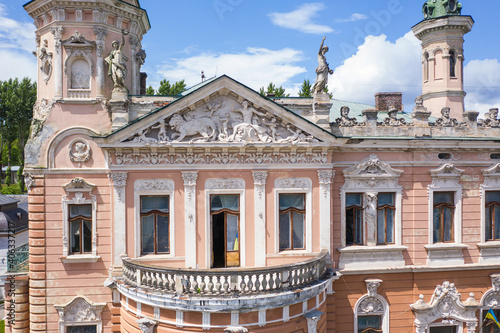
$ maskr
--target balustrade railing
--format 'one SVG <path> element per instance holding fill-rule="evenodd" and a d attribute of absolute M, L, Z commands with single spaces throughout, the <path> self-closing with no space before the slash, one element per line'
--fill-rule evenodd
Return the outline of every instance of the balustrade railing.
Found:
<path fill-rule="evenodd" d="M 91 97 L 91 90 L 89 89 L 68 89 L 68 98 L 71 99 L 90 99 Z"/>
<path fill-rule="evenodd" d="M 327 267 L 328 251 L 324 250 L 315 258 L 302 262 L 292 264 L 260 268 L 243 269 L 239 268 L 231 269 L 176 269 L 150 265 L 146 265 L 128 258 L 123 259 L 123 279 L 128 285 L 175 294 L 188 294 L 194 296 L 215 296 L 248 295 L 264 293 L 272 293 L 298 289 L 313 284 L 327 277 L 328 273 Z"/>

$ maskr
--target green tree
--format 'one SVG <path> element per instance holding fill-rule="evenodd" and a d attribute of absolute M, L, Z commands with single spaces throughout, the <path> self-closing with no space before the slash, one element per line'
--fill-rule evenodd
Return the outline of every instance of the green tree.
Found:
<path fill-rule="evenodd" d="M 272 82 L 268 85 L 267 90 L 263 87 L 260 88 L 260 94 L 263 96 L 273 95 L 273 93 L 275 97 L 289 97 L 289 94 L 285 94 L 285 90 L 282 86 L 278 87 L 276 87 Z"/>
<path fill-rule="evenodd" d="M 153 87 L 151 85 L 147 88 L 146 93 L 146 95 L 155 95 L 155 91 Z"/>
<path fill-rule="evenodd" d="M 311 87 L 312 87 L 310 80 L 306 79 L 308 80 L 305 79 L 301 88 L 301 89 L 298 94 L 299 94 L 300 97 L 312 97 Z"/>
<path fill-rule="evenodd" d="M 186 85 L 184 80 L 178 81 L 171 85 L 169 81 L 165 79 L 165 80 L 160 81 L 160 86 L 156 94 L 156 95 L 169 96 L 174 96 L 179 94 L 185 91 L 186 89 Z"/>
<path fill-rule="evenodd" d="M 330 100 L 331 99 L 333 98 L 333 94 L 329 92 L 328 85 L 326 85 L 324 89 L 324 92 L 329 95 Z"/>

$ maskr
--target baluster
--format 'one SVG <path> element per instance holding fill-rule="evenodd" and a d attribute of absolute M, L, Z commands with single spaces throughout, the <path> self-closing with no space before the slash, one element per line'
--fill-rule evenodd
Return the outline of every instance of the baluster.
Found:
<path fill-rule="evenodd" d="M 268 275 L 266 272 L 264 275 L 263 273 L 262 286 L 262 291 L 265 292 L 267 291 L 268 287 L 268 283 L 267 278 L 268 280 Z"/>
<path fill-rule="evenodd" d="M 214 285 L 212 280 L 213 278 L 213 276 L 208 276 L 208 286 L 207 284 L 208 290 L 208 294 L 213 294 L 213 289 Z"/>
<path fill-rule="evenodd" d="M 241 293 L 244 293 L 246 289 L 245 275 L 241 275 L 240 290 Z"/>
<path fill-rule="evenodd" d="M 253 288 L 254 284 L 253 281 L 253 277 L 252 275 L 248 275 L 248 293 L 252 293 L 253 292 Z"/>
<path fill-rule="evenodd" d="M 228 294 L 230 292 L 229 287 L 230 276 L 228 275 L 226 275 L 224 279 L 223 288 L 223 290 L 224 294 Z"/>
<path fill-rule="evenodd" d="M 203 295 L 206 293 L 205 287 L 206 288 L 205 278 L 206 278 L 205 276 L 201 276 L 201 280 L 199 288 L 200 288 L 202 296 Z"/>
<path fill-rule="evenodd" d="M 198 276 L 197 275 L 193 275 L 193 292 L 194 294 L 198 294 L 199 288 L 198 280 Z"/>
<path fill-rule="evenodd" d="M 162 273 L 161 275 L 162 283 L 161 281 L 162 290 L 168 291 L 169 289 L 168 273 Z"/>
<path fill-rule="evenodd" d="M 269 291 L 273 291 L 274 290 L 278 288 L 276 287 L 275 286 L 275 274 L 279 274 L 277 273 L 271 272 L 269 275 L 270 279 L 269 277 Z"/>
<path fill-rule="evenodd" d="M 215 292 L 218 296 L 221 292 L 221 289 L 222 285 L 220 281 L 221 277 L 217 275 L 216 277 Z"/>
<path fill-rule="evenodd" d="M 277 290 L 281 290 L 283 289 L 282 272 L 276 272 L 276 276 L 275 281 L 276 288 Z"/>
<path fill-rule="evenodd" d="M 173 274 L 169 274 L 170 288 L 171 291 L 174 292 L 176 291 L 176 287 L 178 286 L 176 286 L 175 275 Z"/>
<path fill-rule="evenodd" d="M 256 274 L 255 277 L 256 275 L 255 284 L 255 290 L 258 294 L 260 291 L 260 285 L 261 287 L 260 278 L 261 274 Z"/>

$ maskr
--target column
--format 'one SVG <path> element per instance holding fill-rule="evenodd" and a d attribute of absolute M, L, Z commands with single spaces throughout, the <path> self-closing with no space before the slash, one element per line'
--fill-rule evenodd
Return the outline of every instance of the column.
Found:
<path fill-rule="evenodd" d="M 128 176 L 127 172 L 113 172 L 108 175 L 112 181 L 114 189 L 113 194 L 113 271 L 116 273 L 121 274 L 120 270 L 122 265 L 121 256 L 126 254 L 126 207 L 125 203 L 126 195 L 125 191 L 126 187 L 127 177 Z"/>
<path fill-rule="evenodd" d="M 62 46 L 61 42 L 63 31 L 63 26 L 55 26 L 51 28 L 51 32 L 54 36 L 55 48 L 54 67 L 55 92 L 55 99 L 62 99 L 63 96 L 62 91 Z"/>
<path fill-rule="evenodd" d="M 138 78 L 138 76 L 136 56 L 139 45 L 139 41 L 138 37 L 134 35 L 130 35 L 129 40 L 131 48 L 131 59 L 132 61 L 131 72 L 132 70 L 131 77 L 132 84 L 131 89 L 131 94 L 137 94 Z"/>
<path fill-rule="evenodd" d="M 184 199 L 185 217 L 184 221 L 185 225 L 185 266 L 187 267 L 196 268 L 197 261 L 196 260 L 197 249 L 196 212 L 196 183 L 198 176 L 198 171 L 183 171 L 182 175 L 184 182 Z"/>
<path fill-rule="evenodd" d="M 96 36 L 97 56 L 97 65 L 96 63 L 97 71 L 96 82 L 97 90 L 96 95 L 97 99 L 105 99 L 104 92 L 105 94 L 105 83 L 106 73 L 104 67 L 104 59 L 105 43 L 105 39 L 107 35 L 107 29 L 100 27 L 94 27 L 94 32 Z"/>
<path fill-rule="evenodd" d="M 333 170 L 319 170 L 318 173 L 320 188 L 320 249 L 328 249 L 328 251 L 331 251 L 331 207 L 331 185 L 334 174 Z"/>
<path fill-rule="evenodd" d="M 255 216 L 255 267 L 266 267 L 266 182 L 268 175 L 268 171 L 253 171 L 254 184 Z"/>

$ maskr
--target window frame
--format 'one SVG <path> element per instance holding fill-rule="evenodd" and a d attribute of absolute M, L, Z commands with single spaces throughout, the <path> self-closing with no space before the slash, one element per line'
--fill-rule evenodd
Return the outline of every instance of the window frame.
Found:
<path fill-rule="evenodd" d="M 241 224 L 241 197 L 239 194 L 227 193 L 211 193 L 208 202 L 209 206 L 211 223 L 213 223 L 212 216 L 217 215 L 222 213 L 224 217 L 224 244 L 225 256 L 229 252 L 239 252 L 240 256 L 239 260 L 241 265 L 241 247 L 242 246 L 238 245 L 238 250 L 228 250 L 227 245 L 227 223 L 228 215 L 232 215 L 237 217 L 237 221 L 238 229 L 237 233 L 238 237 L 238 242 L 240 242 L 240 237 L 241 227 L 240 222 Z M 220 209 L 216 211 L 212 211 L 212 207 L 211 205 L 213 196 L 217 196 L 220 195 L 238 195 L 239 205 L 239 210 L 237 211 L 225 208 Z M 240 267 L 238 266 L 227 266 L 227 257 L 224 258 L 226 266 L 223 268 Z M 209 234 L 212 235 L 212 233 Z"/>
<path fill-rule="evenodd" d="M 134 250 L 136 259 L 147 261 L 148 260 L 155 260 L 163 258 L 171 258 L 175 257 L 175 185 L 173 180 L 165 178 L 166 179 L 139 179 L 134 182 L 134 208 L 135 212 L 134 216 L 135 232 L 135 250 Z M 169 196 L 169 246 L 170 252 L 157 254 L 152 253 L 146 254 L 142 254 L 142 232 L 141 209 L 141 205 L 140 198 L 143 196 Z"/>
<path fill-rule="evenodd" d="M 358 333 L 359 317 L 370 316 L 381 316 L 381 328 L 383 332 L 389 332 L 390 328 L 390 316 L 389 305 L 386 299 L 378 293 L 378 289 L 383 281 L 376 279 L 367 279 L 365 281 L 367 288 L 367 294 L 365 294 L 358 299 L 354 307 L 354 325 L 353 332 Z M 382 307 L 382 311 L 375 311 L 367 312 L 366 309 L 362 309 L 363 303 L 366 301 L 371 304 L 379 303 Z"/>
<path fill-rule="evenodd" d="M 365 194 L 356 192 L 353 193 L 349 192 L 345 194 L 346 200 L 348 195 L 352 195 L 357 194 L 361 196 L 361 206 L 352 205 L 345 207 L 345 232 L 344 236 L 346 241 L 346 246 L 362 246 L 366 244 L 365 233 L 365 219 L 364 201 Z M 347 211 L 351 209 L 353 210 L 353 244 L 347 244 Z M 356 230 L 357 232 L 356 223 L 356 214 L 359 210 L 362 216 L 361 227 L 361 237 L 362 241 L 360 245 L 356 243 Z"/>
<path fill-rule="evenodd" d="M 283 214 L 291 213 L 289 223 L 289 229 L 290 233 L 289 234 L 290 248 L 284 249 L 279 248 L 279 252 L 288 251 L 306 250 L 306 221 L 305 222 L 306 217 L 306 193 L 278 193 L 278 208 L 279 209 L 279 200 L 281 195 L 302 195 L 304 203 L 304 209 L 300 210 L 294 207 L 290 207 L 284 210 L 279 210 L 279 217 Z M 304 247 L 300 248 L 295 248 L 293 244 L 293 235 L 294 231 L 293 226 L 294 226 L 293 219 L 293 214 L 294 212 L 303 214 L 303 243 Z M 281 239 L 281 230 L 279 230 L 279 236 Z M 280 229 L 280 226 L 277 227 Z M 280 224 L 280 219 L 279 222 Z"/>
<path fill-rule="evenodd" d="M 485 236 L 484 240 L 487 242 L 496 242 L 500 241 L 500 237 L 495 239 L 494 233 L 495 235 L 495 230 L 497 223 L 500 224 L 500 216 L 497 218 L 495 214 L 495 206 L 500 206 L 500 202 L 492 202 L 488 205 L 489 201 L 486 201 L 486 196 L 488 192 L 496 192 L 500 193 L 500 190 L 495 191 L 487 190 L 483 192 L 485 197 L 484 212 L 484 225 L 485 231 L 484 236 Z M 486 213 L 489 209 L 490 212 L 489 215 L 491 220 L 487 221 L 486 217 Z M 489 224 L 489 228 L 487 228 L 487 223 Z M 491 235 L 491 238 L 487 237 Z M 494 218 L 491 217 L 494 216 Z"/>
<path fill-rule="evenodd" d="M 312 245 L 312 180 L 309 178 L 303 177 L 305 178 L 276 178 L 274 184 L 274 211 L 275 217 L 274 230 L 275 234 L 274 238 L 275 254 L 280 255 L 284 255 L 298 253 L 312 253 L 313 250 Z M 293 249 L 280 251 L 279 238 L 279 218 L 280 214 L 279 205 L 279 194 L 304 194 L 305 198 L 304 230 L 305 234 L 304 239 L 305 249 Z"/>
<path fill-rule="evenodd" d="M 92 244 L 93 240 L 92 239 L 94 234 L 93 231 L 94 227 L 93 216 L 94 216 L 93 212 L 93 208 L 92 204 L 69 204 L 67 208 L 68 216 L 67 218 L 68 220 L 69 235 L 68 242 L 69 242 L 68 247 L 69 255 L 84 255 L 93 253 L 92 248 Z M 71 223 L 78 220 L 80 220 L 79 225 L 80 238 L 79 240 L 80 252 L 73 252 L 72 249 L 73 245 L 71 239 L 72 239 L 71 228 Z M 83 224 L 87 221 L 91 223 L 91 252 L 84 252 Z M 70 217 L 71 209 L 72 206 L 82 206 L 84 205 L 90 206 L 91 210 L 91 214 L 90 218 L 86 218 L 80 215 L 73 218 Z"/>
<path fill-rule="evenodd" d="M 139 206 L 140 222 L 139 220 L 140 228 L 140 246 L 141 256 L 154 255 L 166 255 L 170 254 L 171 249 L 170 242 L 171 237 L 169 233 L 169 252 L 158 252 L 157 248 L 158 246 L 157 223 L 157 217 L 158 215 L 162 216 L 166 216 L 168 219 L 168 228 L 170 234 L 170 226 L 171 222 L 170 215 L 171 208 L 170 203 L 170 195 L 140 195 L 139 200 Z M 143 246 L 142 241 L 143 241 L 142 232 L 142 218 L 150 215 L 154 216 L 154 253 L 143 253 L 142 250 Z M 163 213 L 157 210 L 153 210 L 148 213 L 142 213 L 142 204 L 141 197 L 167 197 L 169 204 L 169 209 L 168 213 Z"/>
<path fill-rule="evenodd" d="M 391 245 L 395 244 L 396 235 L 395 231 L 396 227 L 396 204 L 397 192 L 377 192 L 377 225 L 376 230 L 377 246 Z M 385 233 L 384 237 L 385 241 L 384 243 L 379 243 L 379 227 L 378 212 L 382 210 L 385 212 L 384 217 L 384 222 L 385 226 L 384 227 Z M 387 230 L 388 232 L 387 223 L 387 210 L 392 210 L 393 212 L 392 230 L 393 238 L 393 242 L 387 242 Z M 381 206 L 379 205 L 378 200 L 380 194 L 393 194 L 393 200 L 394 204 L 391 206 L 386 204 Z"/>
<path fill-rule="evenodd" d="M 456 194 L 455 191 L 433 191 L 433 221 L 432 238 L 433 244 L 438 244 L 455 243 L 455 217 L 456 211 L 455 198 Z M 444 215 L 444 208 L 447 208 L 451 210 L 451 219 L 452 223 L 450 232 L 450 236 L 451 240 L 449 241 L 444 241 L 445 236 L 444 233 L 445 226 L 444 224 L 445 220 Z M 454 204 L 452 205 L 445 203 L 440 203 L 436 205 L 434 202 L 434 193 L 449 193 L 453 196 L 453 200 Z M 439 226 L 440 236 L 438 241 L 434 242 L 434 235 L 435 231 L 434 226 L 434 211 L 436 208 L 439 209 Z"/>
<path fill-rule="evenodd" d="M 77 325 L 69 325 L 65 327 L 66 329 L 66 331 L 64 332 L 68 333 L 69 329 L 75 327 L 82 327 L 91 326 L 95 326 L 96 330 L 97 333 L 97 326 L 99 325 L 95 324 L 89 324 L 83 325 L 79 324 Z"/>

